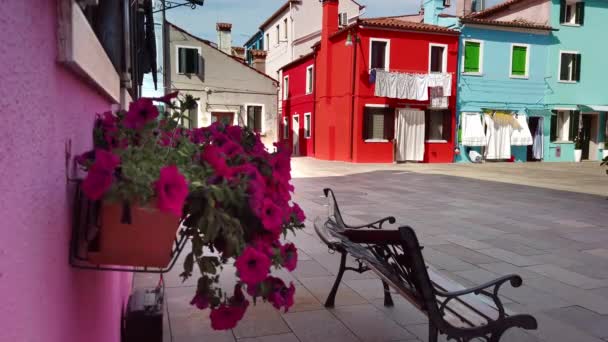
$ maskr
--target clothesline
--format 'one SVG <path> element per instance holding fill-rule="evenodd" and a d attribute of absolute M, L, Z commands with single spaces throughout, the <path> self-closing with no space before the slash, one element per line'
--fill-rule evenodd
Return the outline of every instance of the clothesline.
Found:
<path fill-rule="evenodd" d="M 456 73 L 452 72 L 443 72 L 439 73 L 435 72 L 426 72 L 418 70 L 397 69 L 394 69 L 386 70 L 382 68 L 373 68 L 369 70 L 384 71 L 394 73 L 416 74 L 422 75 L 437 74 L 449 74 L 453 75 Z"/>

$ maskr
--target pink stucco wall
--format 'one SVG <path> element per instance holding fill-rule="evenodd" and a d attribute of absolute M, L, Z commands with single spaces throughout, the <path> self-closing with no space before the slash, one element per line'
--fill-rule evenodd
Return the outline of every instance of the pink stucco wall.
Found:
<path fill-rule="evenodd" d="M 132 277 L 129 273 L 119 274 L 75 270 L 68 265 L 68 250 L 70 231 L 70 195 L 67 191 L 64 162 L 64 143 L 71 138 L 74 152 L 81 152 L 91 148 L 91 130 L 95 113 L 110 109 L 110 103 L 96 91 L 56 62 L 56 12 L 54 0 L 3 1 L 0 10 L 0 183 L 0 341 L 39 342 L 69 342 L 73 341 L 116 342 L 120 340 L 120 325 L 121 311 L 130 290 Z"/>
<path fill-rule="evenodd" d="M 489 19 L 492 19 L 506 21 L 510 21 L 520 19 L 524 19 L 530 22 L 541 24 L 550 24 L 550 20 L 551 0 L 532 0 L 532 1 L 510 6 L 510 8 L 505 11 L 501 11 L 499 15 L 490 16 Z"/>

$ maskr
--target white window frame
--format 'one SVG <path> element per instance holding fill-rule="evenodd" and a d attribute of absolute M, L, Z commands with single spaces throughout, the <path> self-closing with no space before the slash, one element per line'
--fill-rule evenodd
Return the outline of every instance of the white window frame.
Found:
<path fill-rule="evenodd" d="M 249 119 L 248 114 L 248 107 L 254 107 L 252 106 L 262 107 L 261 112 L 261 123 L 260 134 L 263 135 L 266 133 L 265 128 L 265 120 L 266 116 L 265 111 L 265 105 L 261 103 L 246 103 L 244 104 L 245 110 L 245 116 L 246 120 L 245 125 L 247 128 Z"/>
<path fill-rule="evenodd" d="M 530 56 L 530 44 L 513 43 L 511 44 L 510 55 L 509 72 L 510 78 L 527 79 L 529 78 Z M 525 75 L 522 76 L 518 75 L 513 75 L 512 72 L 513 55 L 514 47 L 525 47 L 526 49 L 526 64 Z"/>
<path fill-rule="evenodd" d="M 570 128 L 571 110 L 558 110 L 556 119 L 557 123 L 556 142 L 560 143 L 567 142 L 573 142 L 569 139 L 572 138 L 569 136 Z M 566 116 L 565 120 L 560 118 L 560 116 Z M 559 125 L 561 120 L 561 126 Z"/>
<path fill-rule="evenodd" d="M 304 124 L 304 135 L 305 139 L 310 139 L 312 135 L 312 130 L 311 132 L 312 126 L 312 119 L 311 114 L 309 111 L 308 113 L 304 113 L 304 119 L 305 117 Z M 307 124 L 308 122 L 308 126 L 307 128 Z"/>
<path fill-rule="evenodd" d="M 284 116 L 283 119 L 283 139 L 288 139 L 290 138 L 290 134 L 289 133 L 291 129 L 291 126 L 289 122 L 289 116 Z"/>
<path fill-rule="evenodd" d="M 313 86 L 314 80 L 314 70 L 313 65 L 311 65 L 306 68 L 306 94 L 312 94 L 314 85 Z M 309 76 L 309 69 L 310 71 L 310 79 Z"/>
<path fill-rule="evenodd" d="M 199 73 L 201 72 L 200 57 L 202 54 L 202 48 L 199 46 L 178 45 L 177 45 L 175 47 L 175 53 L 176 61 L 175 65 L 176 69 L 176 74 L 179 75 L 189 75 L 191 74 L 180 73 L 179 70 L 179 50 L 180 48 L 193 49 L 197 49 L 199 58 L 197 60 L 197 69 Z"/>
<path fill-rule="evenodd" d="M 461 64 L 461 74 L 469 76 L 483 76 L 484 64 L 484 41 L 476 39 L 463 39 L 462 47 Z M 465 48 L 467 42 L 480 43 L 479 64 L 479 72 L 465 72 Z"/>
<path fill-rule="evenodd" d="M 561 50 L 559 51 L 558 66 L 558 70 L 557 74 L 558 76 L 558 82 L 561 83 L 565 83 L 574 84 L 579 82 L 574 80 L 562 80 L 561 77 L 562 56 L 564 54 L 576 54 L 580 55 L 580 51 Z M 570 76 L 571 79 L 573 78 L 574 64 L 573 64 L 571 69 Z"/>
<path fill-rule="evenodd" d="M 282 98 L 283 100 L 287 100 L 289 97 L 289 75 L 283 77 L 282 90 Z"/>
<path fill-rule="evenodd" d="M 364 108 L 386 108 L 391 107 L 387 104 L 365 104 Z M 367 139 L 363 141 L 367 143 L 385 143 L 390 141 L 386 139 Z"/>
<path fill-rule="evenodd" d="M 571 5 L 572 7 L 572 11 L 573 15 L 571 20 L 567 22 L 559 23 L 563 26 L 573 26 L 577 27 L 582 25 L 576 23 L 577 19 L 578 19 L 576 15 L 576 4 L 582 1 L 576 0 L 574 1 L 566 1 L 566 6 L 570 7 Z"/>
<path fill-rule="evenodd" d="M 226 113 L 233 113 L 233 125 L 238 125 L 239 114 L 239 110 L 227 109 L 210 109 L 208 110 L 209 120 L 210 125 L 212 122 L 212 113 L 217 113 L 221 112 Z"/>
<path fill-rule="evenodd" d="M 442 63 L 442 69 L 441 73 L 447 73 L 447 57 L 448 45 L 446 44 L 430 43 L 429 46 L 428 70 L 429 73 L 431 73 L 432 57 L 432 48 L 435 47 L 441 47 L 445 50 L 443 50 Z"/>
<path fill-rule="evenodd" d="M 371 73 L 372 57 L 372 50 L 373 42 L 384 42 L 388 44 L 386 44 L 385 61 L 385 66 L 384 70 L 386 71 L 390 71 L 390 44 L 391 40 L 389 39 L 377 38 L 370 38 L 369 47 L 369 63 L 368 61 Z"/>

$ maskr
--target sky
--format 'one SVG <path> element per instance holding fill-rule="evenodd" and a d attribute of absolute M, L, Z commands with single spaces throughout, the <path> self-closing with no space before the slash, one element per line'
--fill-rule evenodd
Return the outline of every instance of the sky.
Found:
<path fill-rule="evenodd" d="M 215 42 L 216 38 L 215 23 L 220 22 L 228 22 L 233 24 L 232 34 L 233 38 L 233 45 L 240 46 L 250 38 L 257 30 L 260 24 L 276 11 L 287 0 L 205 0 L 204 6 L 194 9 L 183 7 L 167 10 L 167 20 L 202 38 Z M 401 14 L 417 13 L 420 7 L 421 0 L 358 0 L 358 2 L 366 6 L 364 17 L 370 17 L 387 16 Z M 492 6 L 502 0 L 487 0 L 487 6 Z M 452 0 L 454 9 L 457 0 Z M 317 0 L 303 0 L 307 1 L 319 1 Z"/>

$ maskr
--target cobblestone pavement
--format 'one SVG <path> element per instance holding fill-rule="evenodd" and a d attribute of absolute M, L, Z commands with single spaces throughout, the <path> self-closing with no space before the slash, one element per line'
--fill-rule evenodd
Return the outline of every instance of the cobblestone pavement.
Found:
<path fill-rule="evenodd" d="M 469 165 L 474 171 L 446 165 L 435 166 L 401 165 L 382 166 L 319 162 L 311 159 L 296 159 L 294 165 L 296 199 L 310 218 L 305 229 L 296 236 L 287 236 L 299 246 L 300 259 L 297 270 L 292 274 L 280 274 L 296 284 L 296 305 L 287 313 L 279 313 L 268 305 L 257 303 L 234 331 L 218 332 L 211 331 L 207 312 L 196 311 L 187 304 L 193 295 L 195 279 L 182 284 L 178 281 L 179 265 L 166 278 L 169 316 L 165 315 L 165 341 L 170 341 L 168 316 L 174 341 L 245 341 L 249 342 L 298 341 L 426 341 L 426 319 L 409 304 L 395 295 L 396 307 L 386 309 L 382 304 L 381 282 L 370 273 L 360 275 L 347 272 L 337 297 L 335 309 L 326 310 L 322 305 L 329 291 L 338 268 L 338 257 L 329 253 L 315 235 L 311 223 L 315 216 L 326 213 L 321 191 L 325 187 L 332 187 L 336 192 L 347 220 L 354 225 L 389 215 L 397 217 L 398 223 L 412 226 L 418 233 L 426 260 L 442 272 L 466 285 L 476 285 L 505 274 L 516 273 L 523 277 L 525 285 L 515 290 L 506 286 L 501 290 L 507 306 L 514 311 L 532 313 L 539 322 L 539 330 L 530 334 L 514 330 L 504 336 L 503 341 L 589 342 L 608 341 L 608 203 L 604 196 L 593 195 L 606 189 L 607 176 L 602 173 L 603 179 L 596 175 L 597 164 Z M 137 275 L 135 286 L 157 285 L 158 277 Z M 227 269 L 222 276 L 233 280 L 233 269 Z M 529 168 L 531 175 L 528 180 L 519 168 Z M 500 176 L 500 182 L 484 180 Z M 600 182 L 592 192 L 592 180 Z M 543 179 L 543 174 L 550 175 L 554 180 Z M 522 184 L 534 183 L 534 187 Z"/>

